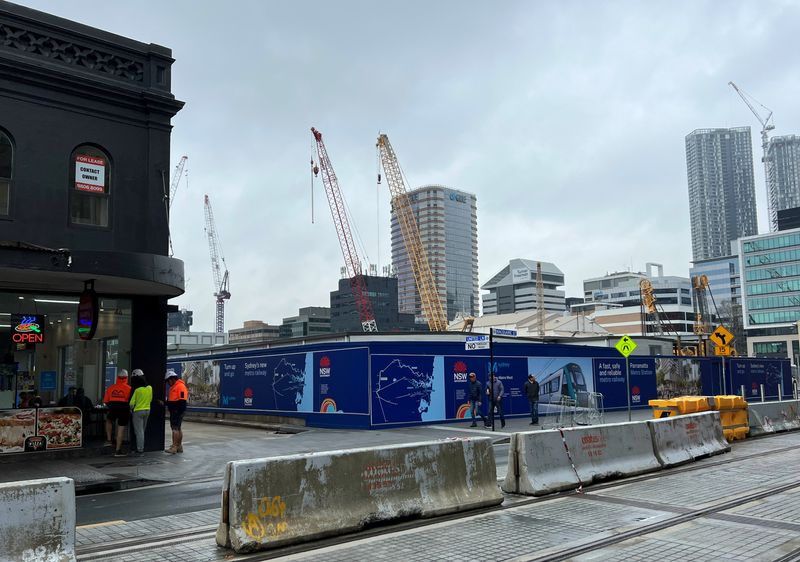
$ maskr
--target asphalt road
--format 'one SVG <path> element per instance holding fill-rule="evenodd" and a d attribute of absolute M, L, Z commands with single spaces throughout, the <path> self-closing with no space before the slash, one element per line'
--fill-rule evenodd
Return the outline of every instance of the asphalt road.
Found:
<path fill-rule="evenodd" d="M 129 521 L 204 510 L 220 506 L 222 479 L 216 478 L 195 482 L 170 483 L 118 491 L 80 496 L 76 499 L 77 509 L 77 526 L 122 520 Z M 499 475 L 505 475 L 507 465 L 508 443 L 495 445 L 494 449 Z"/>
<path fill-rule="evenodd" d="M 77 526 L 121 520 L 128 521 L 203 510 L 221 506 L 221 478 L 209 481 L 162 484 L 126 490 L 81 496 L 77 498 Z"/>

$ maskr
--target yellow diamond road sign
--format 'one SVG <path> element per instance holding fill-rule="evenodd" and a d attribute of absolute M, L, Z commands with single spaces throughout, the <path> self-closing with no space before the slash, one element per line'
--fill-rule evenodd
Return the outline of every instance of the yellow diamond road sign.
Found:
<path fill-rule="evenodd" d="M 730 345 L 734 338 L 733 334 L 726 329 L 723 325 L 719 325 L 709 337 L 710 340 L 717 346 L 730 346 Z"/>
<path fill-rule="evenodd" d="M 615 344 L 616 349 L 626 358 L 636 349 L 637 345 L 629 336 L 625 335 Z"/>
<path fill-rule="evenodd" d="M 715 355 L 718 356 L 728 356 L 732 355 L 733 348 L 730 346 L 715 346 L 714 351 Z"/>

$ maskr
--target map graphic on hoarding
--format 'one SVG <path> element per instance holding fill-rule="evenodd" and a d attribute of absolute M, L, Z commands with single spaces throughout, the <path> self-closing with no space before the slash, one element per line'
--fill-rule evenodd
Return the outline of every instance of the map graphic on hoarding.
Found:
<path fill-rule="evenodd" d="M 374 365 L 381 359 L 390 359 L 388 364 L 377 371 L 373 388 L 373 416 L 378 423 L 389 423 L 396 420 L 407 421 L 423 421 L 423 415 L 434 402 L 432 397 L 434 393 L 434 357 L 405 357 L 392 359 L 377 356 L 373 356 Z M 436 406 L 441 400 L 443 414 L 444 397 L 437 397 Z"/>
<path fill-rule="evenodd" d="M 275 402 L 277 409 L 282 410 L 298 411 L 298 406 L 303 401 L 303 397 L 306 390 L 305 365 L 305 356 L 303 356 L 303 363 L 301 368 L 298 368 L 298 363 L 291 362 L 286 358 L 281 358 L 279 362 L 273 371 L 273 377 L 272 386 Z"/>

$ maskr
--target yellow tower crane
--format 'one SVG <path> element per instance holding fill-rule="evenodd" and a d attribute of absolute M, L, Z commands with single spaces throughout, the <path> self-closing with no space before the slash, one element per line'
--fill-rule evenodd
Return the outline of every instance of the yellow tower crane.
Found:
<path fill-rule="evenodd" d="M 385 174 L 391 197 L 391 203 L 397 217 L 405 247 L 411 264 L 416 286 L 420 296 L 423 314 L 432 332 L 447 331 L 447 319 L 427 257 L 425 250 L 422 244 L 416 219 L 412 209 L 399 163 L 387 135 L 381 134 L 377 141 L 381 164 Z"/>

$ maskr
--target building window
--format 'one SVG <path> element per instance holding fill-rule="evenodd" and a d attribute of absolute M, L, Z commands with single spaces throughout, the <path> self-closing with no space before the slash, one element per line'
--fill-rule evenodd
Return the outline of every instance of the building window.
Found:
<path fill-rule="evenodd" d="M 10 138 L 0 129 L 0 216 L 8 216 L 10 213 L 10 195 L 12 182 L 13 162 L 13 147 Z"/>
<path fill-rule="evenodd" d="M 100 148 L 90 145 L 82 145 L 75 149 L 71 155 L 69 169 L 70 215 L 72 224 L 106 227 L 109 225 L 109 208 L 111 165 L 108 155 Z"/>

